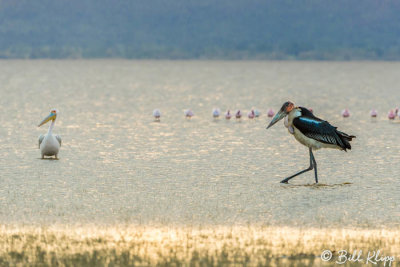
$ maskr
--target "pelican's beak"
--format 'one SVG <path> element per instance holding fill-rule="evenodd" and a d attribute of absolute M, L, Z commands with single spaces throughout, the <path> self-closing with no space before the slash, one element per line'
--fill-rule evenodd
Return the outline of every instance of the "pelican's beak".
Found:
<path fill-rule="evenodd" d="M 56 114 L 54 113 L 50 113 L 47 117 L 42 120 L 38 126 L 39 127 L 51 120 L 55 120 L 56 116 Z"/>
<path fill-rule="evenodd" d="M 274 117 L 270 123 L 267 127 L 266 129 L 270 128 L 272 126 L 280 120 L 284 118 L 287 114 L 285 111 L 280 110 Z"/>

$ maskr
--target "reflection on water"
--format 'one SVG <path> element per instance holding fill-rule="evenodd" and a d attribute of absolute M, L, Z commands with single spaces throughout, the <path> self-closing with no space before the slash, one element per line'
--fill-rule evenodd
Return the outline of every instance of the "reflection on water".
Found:
<path fill-rule="evenodd" d="M 202 224 L 270 224 L 322 226 L 390 226 L 399 225 L 400 182 L 399 123 L 386 120 L 386 112 L 400 103 L 395 98 L 400 82 L 399 63 L 281 62 L 228 62 L 208 61 L 188 62 L 172 61 L 78 60 L 74 61 L 0 61 L 0 126 L 0 223 L 43 223 L 123 223 L 127 222 L 142 223 L 195 225 Z M 297 104 L 312 108 L 317 116 L 328 120 L 340 130 L 358 136 L 352 143 L 353 149 L 347 153 L 335 150 L 320 150 L 315 153 L 321 185 L 315 186 L 312 171 L 295 178 L 287 185 L 279 184 L 280 180 L 309 166 L 308 150 L 296 142 L 281 123 L 266 131 L 269 120 L 265 115 L 270 106 L 277 110 L 285 100 L 292 100 Z M 38 123 L 54 106 L 60 111 L 54 131 L 62 136 L 63 141 L 58 160 L 40 160 L 40 152 L 37 148 L 37 137 L 47 129 L 37 127 Z M 223 111 L 240 109 L 246 114 L 253 106 L 264 113 L 259 119 L 213 120 L 211 112 L 213 107 L 219 107 Z M 153 121 L 152 110 L 159 107 L 163 115 L 159 123 Z M 347 106 L 353 116 L 347 119 L 341 118 L 340 111 Z M 189 108 L 196 114 L 191 120 L 184 119 L 183 111 Z M 379 117 L 373 122 L 368 114 L 372 107 L 379 111 Z"/>

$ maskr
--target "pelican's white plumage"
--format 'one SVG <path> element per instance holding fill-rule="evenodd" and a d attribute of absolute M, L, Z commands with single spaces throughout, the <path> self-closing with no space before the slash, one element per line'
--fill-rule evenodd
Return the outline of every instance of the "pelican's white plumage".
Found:
<path fill-rule="evenodd" d="M 58 157 L 59 150 L 61 146 L 61 137 L 58 135 L 53 135 L 52 131 L 54 127 L 57 116 L 58 111 L 54 108 L 47 117 L 43 119 L 43 121 L 37 126 L 39 127 L 51 120 L 52 121 L 49 127 L 47 134 L 43 135 L 43 134 L 39 136 L 39 148 L 41 152 L 41 155 L 42 159 L 46 156 L 55 156 L 56 160 Z"/>

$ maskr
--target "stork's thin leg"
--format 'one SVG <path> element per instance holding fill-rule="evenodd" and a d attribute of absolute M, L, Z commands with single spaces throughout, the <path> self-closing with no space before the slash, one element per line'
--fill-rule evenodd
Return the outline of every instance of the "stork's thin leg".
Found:
<path fill-rule="evenodd" d="M 288 183 L 289 180 L 299 175 L 308 171 L 312 170 L 314 166 L 313 165 L 313 164 L 315 161 L 312 151 L 311 147 L 310 149 L 309 147 L 310 157 L 310 164 L 309 168 L 308 168 L 297 173 L 281 181 L 280 183 Z M 317 181 L 317 178 L 316 179 Z"/>
<path fill-rule="evenodd" d="M 310 150 L 310 155 L 312 159 L 314 169 L 315 175 L 315 182 L 318 183 L 317 167 L 317 164 L 314 156 L 311 149 Z"/>

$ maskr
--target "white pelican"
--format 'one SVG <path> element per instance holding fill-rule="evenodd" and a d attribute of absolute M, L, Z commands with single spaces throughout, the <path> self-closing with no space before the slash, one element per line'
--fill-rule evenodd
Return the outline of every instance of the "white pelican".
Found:
<path fill-rule="evenodd" d="M 37 126 L 39 127 L 43 125 L 47 122 L 51 120 L 52 121 L 50 126 L 49 127 L 47 134 L 43 135 L 42 133 L 39 137 L 39 147 L 41 151 L 41 155 L 42 159 L 46 156 L 55 156 L 56 160 L 58 157 L 59 150 L 61 146 L 61 139 L 59 135 L 53 135 L 52 131 L 54 127 L 56 118 L 57 118 L 57 110 L 53 109 L 47 117 L 43 119 L 43 121 Z"/>
<path fill-rule="evenodd" d="M 159 109 L 154 109 L 153 111 L 153 115 L 155 119 L 155 121 L 160 121 L 161 113 Z"/>

